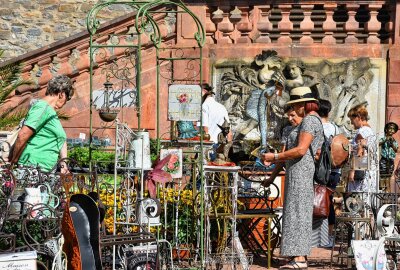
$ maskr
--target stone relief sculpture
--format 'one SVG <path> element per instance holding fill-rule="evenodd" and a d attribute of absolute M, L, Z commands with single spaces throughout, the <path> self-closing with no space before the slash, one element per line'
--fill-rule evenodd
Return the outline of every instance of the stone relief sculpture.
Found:
<path fill-rule="evenodd" d="M 278 56 L 276 52 L 268 50 L 257 55 L 251 63 L 243 61 L 229 61 L 229 68 L 224 68 L 222 72 L 217 79 L 217 87 L 221 101 L 226 107 L 230 116 L 235 145 L 241 145 L 236 149 L 243 148 L 243 143 L 247 141 L 258 140 L 263 148 L 274 146 L 280 135 L 280 131 L 284 124 L 283 113 L 283 108 L 289 97 L 290 89 L 300 86 L 309 86 L 319 98 L 330 100 L 334 108 L 330 119 L 346 132 L 350 132 L 352 128 L 346 113 L 354 106 L 362 103 L 367 104 L 366 95 L 370 90 L 374 75 L 371 71 L 372 65 L 368 58 L 360 58 L 336 62 L 325 60 L 315 61 L 308 63 L 300 59 L 289 59 L 285 60 Z M 276 85 L 284 86 L 281 90 Z"/>
<path fill-rule="evenodd" d="M 276 114 L 282 117 L 282 109 L 284 102 L 279 103 L 276 93 L 278 89 L 276 86 L 278 84 L 282 85 L 284 78 L 281 72 L 283 66 L 282 59 L 278 57 L 276 52 L 268 50 L 263 52 L 257 56 L 251 66 L 241 65 L 236 65 L 233 74 L 229 72 L 223 75 L 222 82 L 222 101 L 229 111 L 234 111 L 234 117 L 233 121 L 236 125 L 234 141 L 241 140 L 245 138 L 248 133 L 258 126 L 260 132 L 261 146 L 263 149 L 267 148 L 267 133 L 269 129 L 267 123 L 267 115 Z M 269 120 L 270 127 L 274 121 Z"/>

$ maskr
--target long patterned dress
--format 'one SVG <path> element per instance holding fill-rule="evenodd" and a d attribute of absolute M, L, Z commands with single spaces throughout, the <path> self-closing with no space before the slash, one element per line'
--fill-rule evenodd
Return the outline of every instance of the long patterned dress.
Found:
<path fill-rule="evenodd" d="M 282 227 L 282 233 L 281 256 L 304 256 L 310 254 L 312 241 L 312 218 L 314 193 L 313 186 L 313 177 L 315 169 L 314 162 L 309 149 L 303 157 L 286 161 L 286 171 L 284 197 Z M 305 117 L 300 125 L 292 130 L 288 137 L 287 148 L 288 150 L 297 146 L 300 132 L 306 132 L 314 136 L 311 146 L 314 154 L 321 148 L 323 141 L 323 128 L 319 119 L 315 116 L 310 115 Z"/>

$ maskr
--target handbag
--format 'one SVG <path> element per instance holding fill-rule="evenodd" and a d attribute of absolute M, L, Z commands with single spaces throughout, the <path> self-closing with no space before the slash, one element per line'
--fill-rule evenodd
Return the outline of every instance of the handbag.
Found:
<path fill-rule="evenodd" d="M 334 192 L 333 190 L 325 186 L 317 184 L 314 184 L 314 194 L 313 213 L 313 217 L 320 218 L 326 218 L 329 216 L 331 199 L 330 200 L 330 195 Z"/>
<path fill-rule="evenodd" d="M 21 130 L 22 126 L 20 125 L 14 130 L 12 132 L 7 138 L 6 140 L 2 142 L 1 147 L 1 158 L 6 162 L 10 161 L 9 159 L 14 147 L 16 140 L 18 136 L 19 131 Z"/>
<path fill-rule="evenodd" d="M 4 162 L 10 162 L 10 157 L 14 149 L 15 143 L 17 139 L 18 135 L 24 124 L 25 120 L 25 118 L 20 121 L 20 122 L 17 128 L 15 128 L 12 132 L 7 138 L 6 140 L 1 143 L 0 152 L 1 158 L 2 158 Z M 47 109 L 48 105 L 48 103 L 38 119 L 42 118 Z M 37 100 L 33 100 L 30 105 L 29 110 L 37 101 Z M 48 123 L 47 122 L 52 118 L 50 118 L 39 128 L 41 128 Z M 35 132 L 37 133 L 39 129 Z"/>

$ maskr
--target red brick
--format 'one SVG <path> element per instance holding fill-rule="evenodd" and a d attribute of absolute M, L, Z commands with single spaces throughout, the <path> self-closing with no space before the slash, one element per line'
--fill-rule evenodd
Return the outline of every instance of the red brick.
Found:
<path fill-rule="evenodd" d="M 400 84 L 389 83 L 388 85 L 387 96 L 387 106 L 390 107 L 390 106 L 395 107 L 399 107 L 400 105 Z"/>
<path fill-rule="evenodd" d="M 393 60 L 389 59 L 388 79 L 388 83 L 399 82 L 400 82 L 400 60 Z"/>

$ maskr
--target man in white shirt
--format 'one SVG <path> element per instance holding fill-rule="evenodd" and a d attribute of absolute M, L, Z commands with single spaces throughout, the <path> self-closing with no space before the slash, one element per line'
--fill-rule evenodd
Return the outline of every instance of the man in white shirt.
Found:
<path fill-rule="evenodd" d="M 221 131 L 218 125 L 222 126 L 225 120 L 230 124 L 228 113 L 225 107 L 220 103 L 215 100 L 213 95 L 215 94 L 213 91 L 213 87 L 206 83 L 205 82 L 202 86 L 203 101 L 202 106 L 202 124 L 204 132 L 210 135 L 210 140 L 216 144 L 218 143 L 218 135 Z M 228 141 L 232 141 L 232 133 L 230 132 L 227 137 Z"/>

